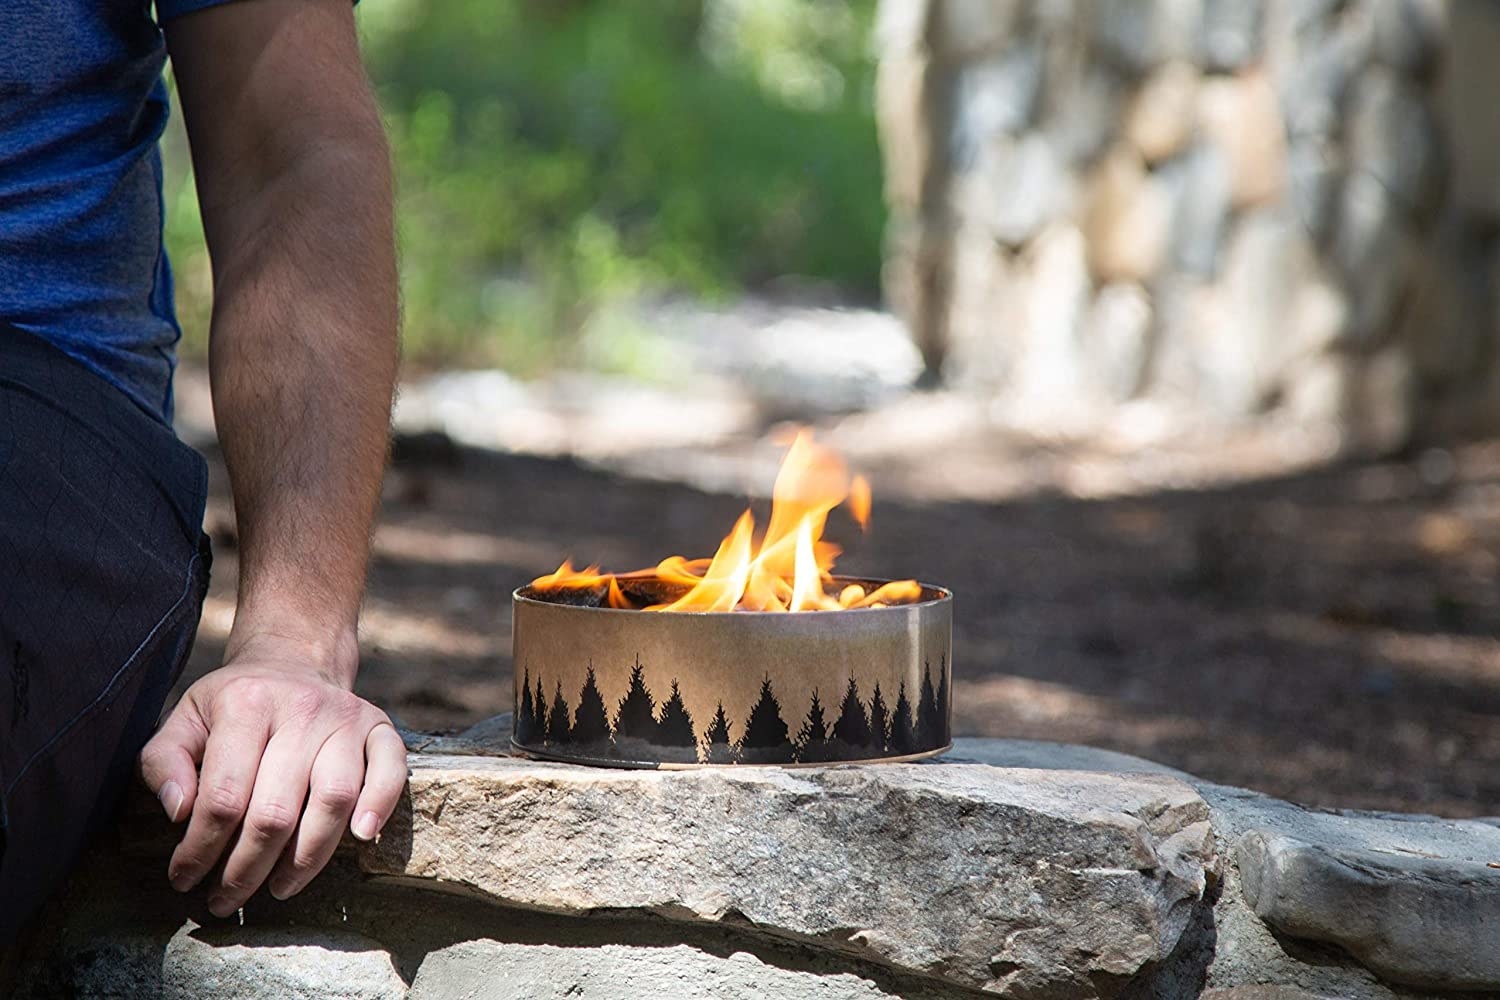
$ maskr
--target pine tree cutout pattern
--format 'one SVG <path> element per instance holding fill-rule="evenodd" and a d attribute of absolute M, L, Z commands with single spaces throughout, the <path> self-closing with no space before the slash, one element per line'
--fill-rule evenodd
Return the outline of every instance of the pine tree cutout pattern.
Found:
<path fill-rule="evenodd" d="M 834 724 L 832 732 L 833 739 L 850 748 L 875 748 L 870 719 L 860 698 L 856 679 L 851 676 L 846 687 L 838 718 Z"/>
<path fill-rule="evenodd" d="M 535 696 L 533 703 L 532 727 L 537 739 L 545 739 L 547 731 L 547 703 L 540 676 L 536 679 Z"/>
<path fill-rule="evenodd" d="M 573 742 L 580 745 L 609 743 L 612 735 L 603 698 L 598 688 L 595 671 L 591 662 L 588 668 L 576 711 L 572 735 Z"/>
<path fill-rule="evenodd" d="M 809 711 L 796 740 L 797 758 L 799 762 L 818 762 L 832 759 L 831 749 L 828 742 L 828 729 L 818 691 L 814 689 L 811 700 Z"/>
<path fill-rule="evenodd" d="M 740 760 L 746 763 L 784 762 L 792 760 L 795 749 L 790 741 L 788 728 L 781 714 L 781 709 L 768 675 L 763 681 L 759 698 L 753 708 L 745 726 L 745 731 L 738 744 Z"/>
<path fill-rule="evenodd" d="M 617 739 L 637 739 L 655 743 L 657 726 L 654 701 L 644 683 L 644 668 L 638 656 L 631 672 L 630 684 L 627 693 L 618 706 L 614 728 Z"/>
<path fill-rule="evenodd" d="M 668 700 L 664 703 L 658 723 L 657 742 L 663 746 L 696 748 L 696 738 L 692 719 L 684 705 L 676 679 L 671 682 L 671 690 Z"/>
<path fill-rule="evenodd" d="M 551 707 L 548 713 L 546 736 L 548 743 L 566 743 L 571 741 L 571 728 L 569 706 L 563 695 L 560 681 L 556 687 L 556 693 Z"/>
<path fill-rule="evenodd" d="M 913 709 L 906 692 L 905 682 L 899 685 L 897 701 L 891 717 L 890 732 L 888 743 L 888 751 L 894 755 L 905 755 L 915 752 L 915 722 Z"/>
<path fill-rule="evenodd" d="M 721 764 L 733 762 L 736 758 L 736 748 L 733 744 L 730 725 L 722 701 L 719 701 L 714 717 L 704 735 L 701 751 L 702 760 L 707 763 Z"/>
<path fill-rule="evenodd" d="M 918 704 L 916 709 L 915 724 L 916 733 L 915 746 L 921 748 L 927 748 L 941 745 L 938 738 L 943 727 L 939 712 L 936 691 L 932 682 L 930 665 L 924 664 L 923 680 L 920 686 Z"/>
<path fill-rule="evenodd" d="M 529 743 L 537 738 L 534 722 L 534 704 L 530 684 L 529 667 L 523 669 L 520 700 L 516 707 L 515 726 L 516 737 L 523 744 Z"/>
<path fill-rule="evenodd" d="M 883 753 L 888 749 L 890 740 L 890 725 L 889 712 L 878 683 L 873 688 L 870 711 L 871 742 L 877 752 Z"/>
<path fill-rule="evenodd" d="M 625 696 L 619 701 L 612 725 L 593 663 L 589 663 L 575 711 L 570 706 L 558 681 L 549 704 L 541 674 L 533 680 L 529 666 L 524 667 L 516 702 L 516 737 L 523 746 L 570 744 L 583 756 L 629 760 L 722 763 L 790 763 L 900 756 L 937 749 L 950 743 L 951 692 L 946 650 L 940 655 L 936 679 L 926 662 L 914 706 L 905 682 L 899 683 L 894 707 L 889 707 L 879 683 L 872 685 L 868 707 L 862 699 L 857 679 L 850 675 L 832 723 L 816 688 L 798 731 L 793 736 L 769 675 L 764 676 L 760 692 L 738 738 L 721 700 L 707 727 L 700 734 L 682 696 L 677 678 L 671 679 L 669 696 L 658 707 L 646 680 L 646 668 L 637 655 Z"/>

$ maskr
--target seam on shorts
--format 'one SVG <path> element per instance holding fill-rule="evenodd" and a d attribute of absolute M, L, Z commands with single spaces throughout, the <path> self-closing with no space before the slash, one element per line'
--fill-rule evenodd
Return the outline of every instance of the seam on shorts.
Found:
<path fill-rule="evenodd" d="M 152 643 L 169 622 L 175 622 L 184 604 L 190 600 L 198 585 L 196 569 L 201 559 L 201 552 L 195 552 L 188 565 L 187 578 L 182 594 L 111 677 L 103 690 L 87 705 L 82 708 L 40 747 L 32 753 L 4 788 L 3 794 L 6 799 L 32 765 L 73 730 L 80 721 L 101 704 L 111 699 L 117 692 L 117 685 L 141 655 Z"/>

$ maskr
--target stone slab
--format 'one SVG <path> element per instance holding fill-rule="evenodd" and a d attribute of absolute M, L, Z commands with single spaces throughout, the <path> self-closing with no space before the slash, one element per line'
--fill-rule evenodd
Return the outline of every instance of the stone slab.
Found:
<path fill-rule="evenodd" d="M 187 925 L 169 941 L 161 962 L 162 1000 L 204 1000 L 233 997 L 237 1000 L 401 1000 L 407 996 L 407 985 L 396 972 L 391 957 L 379 943 L 351 933 L 315 928 L 256 928 L 209 930 Z"/>
<path fill-rule="evenodd" d="M 403 1000 L 409 992 L 385 947 L 368 937 L 342 930 L 316 927 L 242 927 L 230 922 L 204 926 L 189 918 L 174 927 L 131 912 L 135 902 L 105 892 L 39 952 L 41 959 L 21 967 L 18 983 L 0 984 L 0 993 L 15 1000 L 49 1000 L 58 996 L 100 1000 Z"/>
<path fill-rule="evenodd" d="M 809 970 L 778 968 L 742 951 L 720 957 L 685 945 L 655 948 L 612 944 L 590 949 L 479 940 L 456 944 L 427 955 L 415 977 L 407 1000 L 449 1000 L 460 997 L 476 1000 L 564 1000 L 580 996 L 600 1000 L 691 997 L 707 1000 L 886 1000 L 895 996 L 868 980 L 849 973 L 826 975 Z"/>
<path fill-rule="evenodd" d="M 965 764 L 666 772 L 602 770 L 500 757 L 412 756 L 409 811 L 398 812 L 379 844 L 362 847 L 358 864 L 366 873 L 422 879 L 463 887 L 502 904 L 582 916 L 606 910 L 733 927 L 964 986 L 1017 995 L 1112 996 L 1170 954 L 1196 913 L 1215 859 L 1205 803 L 1188 786 L 1168 776 L 1024 771 Z"/>
<path fill-rule="evenodd" d="M 1458 820 L 1419 815 L 1309 808 L 1247 790 L 1218 785 L 1139 757 L 1096 748 L 1022 740 L 956 739 L 953 757 L 1009 767 L 1081 768 L 1130 773 L 1165 773 L 1192 784 L 1209 805 L 1215 834 L 1228 861 L 1223 892 L 1214 912 L 1215 942 L 1208 982 L 1225 991 L 1281 979 L 1288 989 L 1308 989 L 1316 995 L 1381 998 L 1396 995 L 1387 984 L 1425 989 L 1500 990 L 1500 867 L 1500 827 L 1486 819 Z M 1318 954 L 1319 945 L 1334 945 L 1337 951 Z M 1297 940 L 1317 943 L 1302 949 Z"/>
<path fill-rule="evenodd" d="M 1500 871 L 1490 865 L 1500 865 L 1500 831 L 1483 824 L 1459 824 L 1359 817 L 1340 817 L 1315 824 L 1308 840 L 1269 829 L 1250 830 L 1238 842 L 1238 862 L 1245 900 L 1264 921 L 1287 935 L 1339 945 L 1388 981 L 1414 987 L 1487 991 L 1500 989 Z"/>

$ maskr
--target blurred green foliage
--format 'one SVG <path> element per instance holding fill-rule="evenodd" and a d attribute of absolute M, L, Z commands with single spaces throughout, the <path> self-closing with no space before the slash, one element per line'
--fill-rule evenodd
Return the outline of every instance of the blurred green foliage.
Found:
<path fill-rule="evenodd" d="M 581 335 L 620 302 L 659 291 L 722 298 L 789 276 L 832 285 L 844 296 L 869 298 L 877 292 L 884 218 L 872 96 L 874 71 L 868 40 L 874 0 L 364 0 L 359 13 L 367 61 L 387 117 L 397 169 L 407 359 L 423 364 L 496 364 L 525 374 L 575 362 Z M 179 266 L 179 304 L 190 339 L 202 339 L 209 291 L 181 135 L 169 140 L 169 243 Z"/>

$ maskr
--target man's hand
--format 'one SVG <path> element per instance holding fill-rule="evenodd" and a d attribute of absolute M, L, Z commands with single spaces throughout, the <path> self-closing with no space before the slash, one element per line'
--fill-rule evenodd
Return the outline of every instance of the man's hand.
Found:
<path fill-rule="evenodd" d="M 191 817 L 184 837 L 171 858 L 168 875 L 174 888 L 185 892 L 201 882 L 222 858 L 228 858 L 210 893 L 209 910 L 225 917 L 243 905 L 264 882 L 279 900 L 297 894 L 327 863 L 347 826 L 362 841 L 376 837 L 394 809 L 407 777 L 404 743 L 385 714 L 332 679 L 309 668 L 307 646 L 273 636 L 248 642 L 220 668 L 194 683 L 141 755 L 142 774 L 174 823 Z"/>

